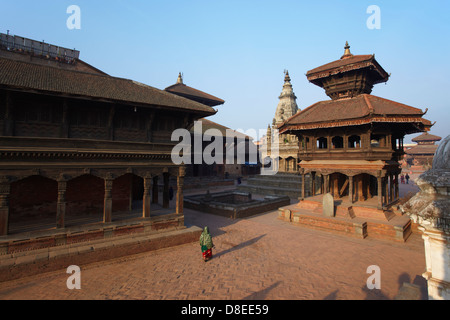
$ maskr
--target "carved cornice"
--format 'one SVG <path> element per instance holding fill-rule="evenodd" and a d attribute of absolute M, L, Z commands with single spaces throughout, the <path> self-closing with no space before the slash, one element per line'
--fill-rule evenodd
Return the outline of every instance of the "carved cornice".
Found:
<path fill-rule="evenodd" d="M 304 168 L 304 174 L 309 174 L 307 173 L 315 172 L 320 175 L 330 175 L 336 173 L 340 173 L 347 176 L 352 177 L 362 174 L 368 174 L 373 176 L 376 177 L 379 175 L 379 170 L 365 170 L 343 169 L 331 169 L 311 168 Z"/>
<path fill-rule="evenodd" d="M 131 153 L 117 153 L 73 152 L 60 152 L 38 151 L 0 151 L 0 159 L 13 161 L 16 160 L 47 160 L 47 159 L 64 161 L 73 160 L 125 160 L 154 160 L 171 161 L 171 153 L 163 154 L 153 154 Z"/>

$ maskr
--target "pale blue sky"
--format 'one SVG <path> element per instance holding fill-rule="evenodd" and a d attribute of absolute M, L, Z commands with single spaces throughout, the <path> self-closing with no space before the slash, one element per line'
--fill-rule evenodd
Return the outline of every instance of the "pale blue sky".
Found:
<path fill-rule="evenodd" d="M 9 1 L 0 0 L 0 31 L 35 39 L 81 51 L 80 58 L 111 75 L 135 80 L 162 89 L 175 83 L 179 72 L 183 72 L 186 84 L 224 99 L 226 104 L 218 107 L 219 113 L 209 119 L 235 129 L 266 129 L 273 119 L 283 83 L 285 68 L 289 71 L 299 107 L 303 109 L 318 101 L 328 99 L 323 90 L 308 82 L 305 75 L 308 70 L 340 58 L 346 40 L 350 42 L 352 54 L 376 54 L 376 59 L 392 77 L 387 83 L 375 86 L 372 94 L 423 109 L 429 109 L 425 118 L 437 122 L 431 133 L 444 137 L 450 134 L 450 124 L 448 92 L 450 88 L 449 40 L 450 30 L 450 2 L 445 0 L 437 1 L 326 0 L 318 1 L 185 0 L 159 1 L 130 0 L 94 1 L 69 0 Z M 81 8 L 81 30 L 70 30 L 66 27 L 67 7 L 74 4 Z M 365 12 L 370 5 L 377 5 L 381 10 L 381 30 L 369 30 L 365 23 L 370 15 Z M 409 135 L 407 142 L 416 135 Z"/>

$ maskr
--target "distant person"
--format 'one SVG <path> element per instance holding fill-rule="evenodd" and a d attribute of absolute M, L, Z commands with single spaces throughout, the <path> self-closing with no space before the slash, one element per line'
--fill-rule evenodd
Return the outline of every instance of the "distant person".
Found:
<path fill-rule="evenodd" d="M 209 228 L 206 226 L 200 237 L 200 240 L 199 240 L 203 257 L 203 258 L 205 262 L 209 261 L 212 257 L 212 249 L 214 246 L 212 239 L 212 237 L 209 231 Z"/>
<path fill-rule="evenodd" d="M 405 184 L 405 177 L 402 173 L 401 178 L 401 184 Z"/>
<path fill-rule="evenodd" d="M 409 184 L 409 181 L 410 177 L 407 173 L 405 177 L 406 179 L 406 184 Z"/>

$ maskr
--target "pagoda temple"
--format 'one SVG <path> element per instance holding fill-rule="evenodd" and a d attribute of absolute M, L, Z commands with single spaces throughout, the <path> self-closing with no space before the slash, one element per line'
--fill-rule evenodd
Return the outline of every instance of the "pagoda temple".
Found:
<path fill-rule="evenodd" d="M 399 175 L 401 171 L 399 162 L 404 156 L 403 140 L 405 135 L 428 131 L 432 126 L 431 122 L 423 118 L 426 112 L 419 109 L 370 94 L 375 84 L 387 82 L 390 76 L 376 60 L 374 55 L 353 55 L 350 51 L 350 46 L 346 43 L 344 55 L 340 59 L 308 71 L 306 75 L 310 82 L 324 89 L 331 100 L 318 102 L 291 117 L 279 126 L 280 134 L 295 134 L 300 142 L 298 157 L 300 162 L 299 169 L 304 181 L 307 174 L 311 175 L 309 195 L 305 194 L 305 183 L 303 183 L 301 200 L 294 210 L 321 207 L 323 195 L 329 193 L 334 197 L 335 205 L 333 216 L 340 216 L 350 219 L 372 219 L 370 223 L 362 220 L 360 235 L 366 236 L 368 231 L 367 227 L 388 223 L 397 227 L 392 229 L 392 237 L 397 240 L 406 240 L 410 232 L 410 220 L 406 219 L 392 223 L 398 213 L 395 209 L 395 205 L 399 200 Z M 336 225 L 332 223 L 331 229 Z"/>
<path fill-rule="evenodd" d="M 426 132 L 421 135 L 411 140 L 418 144 L 406 150 L 406 161 L 409 165 L 414 166 L 420 166 L 431 167 L 433 160 L 435 154 L 439 146 L 435 144 L 443 138 Z"/>

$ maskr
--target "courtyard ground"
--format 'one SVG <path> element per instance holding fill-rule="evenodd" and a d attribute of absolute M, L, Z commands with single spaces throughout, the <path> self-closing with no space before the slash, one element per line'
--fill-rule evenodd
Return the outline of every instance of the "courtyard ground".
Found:
<path fill-rule="evenodd" d="M 66 285 L 69 274 L 64 270 L 16 280 L 0 284 L 0 300 L 26 299 L 101 300 L 107 299 L 190 300 L 268 300 L 377 299 L 394 299 L 403 283 L 413 283 L 422 287 L 422 299 L 426 299 L 426 282 L 421 276 L 425 269 L 424 245 L 420 235 L 414 233 L 405 244 L 368 238 L 356 239 L 342 235 L 295 226 L 277 219 L 277 210 L 245 219 L 235 220 L 185 209 L 186 226 L 209 226 L 213 236 L 215 246 L 213 259 L 205 263 L 202 259 L 199 244 L 194 243 L 93 264 L 81 267 L 81 290 L 69 290 Z M 377 265 L 381 271 L 381 290 L 368 290 L 366 283 L 371 274 L 367 273 L 368 266 Z M 417 189 L 414 184 L 400 186 L 401 195 Z M 197 192 L 191 189 L 187 194 Z"/>

